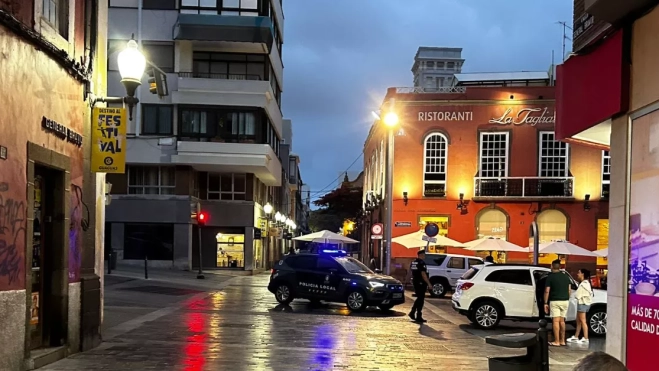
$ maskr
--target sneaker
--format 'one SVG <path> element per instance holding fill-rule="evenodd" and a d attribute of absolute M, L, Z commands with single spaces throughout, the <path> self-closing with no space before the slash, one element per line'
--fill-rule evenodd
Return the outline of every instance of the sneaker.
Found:
<path fill-rule="evenodd" d="M 569 338 L 568 337 L 567 342 L 573 343 L 577 343 L 581 341 L 580 340 L 574 336 L 573 336 Z"/>
<path fill-rule="evenodd" d="M 589 339 L 583 338 L 582 339 L 577 341 L 579 344 L 589 344 Z"/>

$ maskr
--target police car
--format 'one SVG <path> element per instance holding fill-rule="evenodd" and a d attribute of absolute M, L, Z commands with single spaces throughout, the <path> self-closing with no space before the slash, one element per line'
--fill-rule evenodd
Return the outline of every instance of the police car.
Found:
<path fill-rule="evenodd" d="M 395 306 L 405 302 L 404 288 L 401 282 L 389 276 L 376 273 L 357 260 L 347 256 L 345 252 L 336 250 L 324 250 L 319 253 L 301 253 L 293 255 L 288 255 L 278 262 L 271 273 L 268 290 L 275 295 L 276 300 L 280 303 L 287 304 L 294 300 L 299 298 L 317 302 L 321 301 L 346 303 L 350 311 L 360 311 L 369 306 L 376 306 L 385 311 L 391 310 Z"/>

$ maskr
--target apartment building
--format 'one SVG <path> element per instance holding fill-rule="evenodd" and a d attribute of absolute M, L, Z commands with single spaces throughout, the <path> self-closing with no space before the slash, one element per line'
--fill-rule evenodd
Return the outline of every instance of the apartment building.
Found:
<path fill-rule="evenodd" d="M 455 74 L 461 73 L 465 60 L 461 57 L 462 48 L 437 47 L 419 47 L 415 56 L 413 65 L 411 70 L 413 74 L 415 88 L 432 89 L 438 90 L 442 88 L 448 88 L 454 85 L 455 79 Z"/>
<path fill-rule="evenodd" d="M 451 92 L 423 91 L 406 88 L 389 88 L 384 103 L 395 100 L 395 110 L 400 118 L 400 127 L 394 131 L 393 237 L 416 232 L 430 221 L 440 226 L 440 234 L 461 242 L 487 237 L 501 238 L 521 246 L 529 246 L 529 225 L 534 221 L 538 222 L 541 241 L 568 240 L 590 250 L 608 247 L 606 242 L 599 242 L 608 232 L 608 206 L 606 186 L 610 169 L 607 162 L 608 154 L 600 149 L 568 145 L 556 139 L 554 131 L 555 111 L 554 89 L 548 72 L 540 79 L 541 72 L 489 74 L 481 81 L 490 81 L 486 86 L 456 86 Z M 382 209 L 387 192 L 385 188 L 387 128 L 376 120 L 364 144 L 364 224 L 386 223 Z M 392 265 L 405 269 L 416 255 L 416 251 L 394 243 L 392 247 Z M 363 246 L 363 256 L 380 256 L 382 245 L 378 240 L 371 240 L 367 229 L 362 239 L 373 244 Z M 571 257 L 570 261 L 595 272 L 596 261 L 592 258 Z M 529 262 L 529 255 L 511 253 L 506 256 L 494 256 L 509 262 Z M 430 246 L 429 251 L 463 253 L 462 249 Z M 549 264 L 556 256 L 540 256 L 540 264 Z M 475 77 L 463 81 L 475 82 Z"/>
<path fill-rule="evenodd" d="M 283 118 L 281 108 L 281 96 L 284 88 L 282 58 L 284 17 L 281 0 L 109 0 L 109 51 L 133 34 L 148 59 L 167 74 L 169 95 L 161 99 L 149 93 L 146 79 L 138 92 L 141 103 L 129 128 L 126 174 L 109 176 L 108 180 L 112 185 L 112 202 L 106 213 L 106 245 L 116 252 L 119 264 L 140 264 L 146 256 L 152 265 L 192 270 L 199 266 L 198 245 L 202 248 L 202 268 L 207 269 L 225 268 L 252 271 L 263 269 L 283 251 L 281 239 L 269 235 L 264 206 L 268 204 L 283 214 L 287 206 L 281 188 L 285 181 L 283 163 L 288 163 L 288 153 L 283 153 Z M 199 240 L 198 226 L 190 214 L 198 202 L 209 217 Z M 117 71 L 110 52 L 108 75 L 111 82 Z M 120 90 L 120 85 L 109 83 L 110 94 Z"/>
<path fill-rule="evenodd" d="M 106 51 L 107 3 L 102 1 L 73 1 L 12 0 L 0 2 L 0 48 L 2 55 L 0 72 L 0 222 L 0 370 L 23 370 L 37 368 L 82 350 L 88 350 L 100 344 L 102 300 L 102 253 L 104 204 L 102 200 L 105 181 L 104 174 L 93 173 L 90 164 L 92 149 L 92 109 L 98 97 L 106 97 Z M 119 96 L 127 95 L 124 89 Z"/>

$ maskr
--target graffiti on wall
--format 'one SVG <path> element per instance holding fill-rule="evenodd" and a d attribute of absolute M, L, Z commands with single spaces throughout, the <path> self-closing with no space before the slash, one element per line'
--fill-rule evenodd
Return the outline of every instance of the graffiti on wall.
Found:
<path fill-rule="evenodd" d="M 69 282 L 75 282 L 79 281 L 81 263 L 82 247 L 82 219 L 84 205 L 82 199 L 83 195 L 81 187 L 71 183 L 71 196 L 69 238 Z"/>
<path fill-rule="evenodd" d="M 8 286 L 14 285 L 20 281 L 21 269 L 23 264 L 21 250 L 25 244 L 26 210 L 25 203 L 21 200 L 17 200 L 11 197 L 9 193 L 9 184 L 4 182 L 0 182 L 0 282 L 6 282 Z"/>

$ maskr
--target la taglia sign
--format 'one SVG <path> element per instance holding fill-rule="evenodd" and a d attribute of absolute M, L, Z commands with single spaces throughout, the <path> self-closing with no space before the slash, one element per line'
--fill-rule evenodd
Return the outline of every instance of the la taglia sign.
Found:
<path fill-rule="evenodd" d="M 539 124 L 555 124 L 555 119 L 556 115 L 554 110 L 550 112 L 548 108 L 526 108 L 520 109 L 515 115 L 512 108 L 508 108 L 501 117 L 489 119 L 489 124 L 510 125 L 528 125 L 535 126 Z"/>

